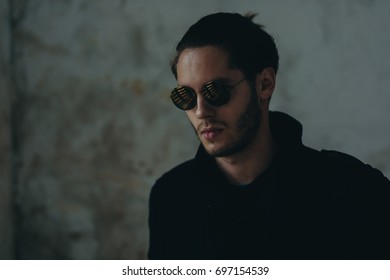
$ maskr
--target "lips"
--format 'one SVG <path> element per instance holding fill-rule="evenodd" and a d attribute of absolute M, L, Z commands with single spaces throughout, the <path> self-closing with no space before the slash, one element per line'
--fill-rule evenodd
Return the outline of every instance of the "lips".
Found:
<path fill-rule="evenodd" d="M 201 130 L 201 133 L 200 133 L 205 139 L 210 141 L 214 140 L 222 133 L 223 129 L 219 128 L 208 128 Z"/>

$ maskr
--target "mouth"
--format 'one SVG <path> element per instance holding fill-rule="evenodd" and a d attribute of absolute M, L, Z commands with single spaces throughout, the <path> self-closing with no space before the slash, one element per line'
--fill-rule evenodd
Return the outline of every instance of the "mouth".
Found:
<path fill-rule="evenodd" d="M 214 140 L 222 133 L 223 129 L 219 128 L 207 128 L 202 130 L 201 129 L 200 135 L 207 140 L 210 141 Z"/>

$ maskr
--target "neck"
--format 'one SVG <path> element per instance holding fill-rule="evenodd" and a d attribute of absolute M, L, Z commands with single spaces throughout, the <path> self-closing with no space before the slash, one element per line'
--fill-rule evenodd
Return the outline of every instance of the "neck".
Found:
<path fill-rule="evenodd" d="M 270 131 L 268 115 L 262 118 L 262 122 L 252 142 L 242 151 L 236 154 L 226 157 L 220 157 L 216 158 L 216 161 L 221 170 L 232 184 L 241 185 L 248 184 L 253 181 L 266 170 L 273 160 L 276 148 Z"/>

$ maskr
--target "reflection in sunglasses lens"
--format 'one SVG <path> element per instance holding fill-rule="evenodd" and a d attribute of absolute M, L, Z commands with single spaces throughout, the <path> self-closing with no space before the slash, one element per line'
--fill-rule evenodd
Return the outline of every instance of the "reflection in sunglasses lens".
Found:
<path fill-rule="evenodd" d="M 171 94 L 171 98 L 173 102 L 179 109 L 184 110 L 188 110 L 192 109 L 195 105 L 196 101 L 195 94 L 191 88 L 180 86 L 174 89 Z"/>
<path fill-rule="evenodd" d="M 205 85 L 205 89 L 203 94 L 206 99 L 210 104 L 215 106 L 219 106 L 223 105 L 227 103 L 230 97 L 229 92 L 223 84 L 219 84 L 215 82 L 210 82 Z"/>
<path fill-rule="evenodd" d="M 226 85 L 218 83 L 214 81 L 212 81 L 205 84 L 202 91 L 202 95 L 209 104 L 215 106 L 220 106 L 225 104 L 229 101 L 230 97 L 229 91 L 226 86 Z M 196 92 L 191 88 L 184 86 L 175 87 L 171 93 L 171 98 L 175 106 L 182 110 L 190 110 L 196 106 Z"/>

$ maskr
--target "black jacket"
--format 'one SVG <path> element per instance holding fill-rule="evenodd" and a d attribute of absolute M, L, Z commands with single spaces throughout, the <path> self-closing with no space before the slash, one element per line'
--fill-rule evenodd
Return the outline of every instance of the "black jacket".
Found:
<path fill-rule="evenodd" d="M 278 147 L 278 155 L 266 172 L 252 184 L 253 190 L 247 196 L 232 192 L 229 197 L 225 192 L 229 184 L 219 170 L 211 157 L 200 147 L 195 158 L 180 165 L 171 170 L 158 179 L 151 192 L 149 208 L 150 245 L 148 255 L 149 259 L 390 259 L 390 182 L 381 172 L 348 155 L 333 151 L 317 151 L 302 145 L 302 127 L 299 122 L 283 113 L 272 112 L 270 116 L 271 130 Z M 227 195 L 225 201 L 219 197 Z"/>

